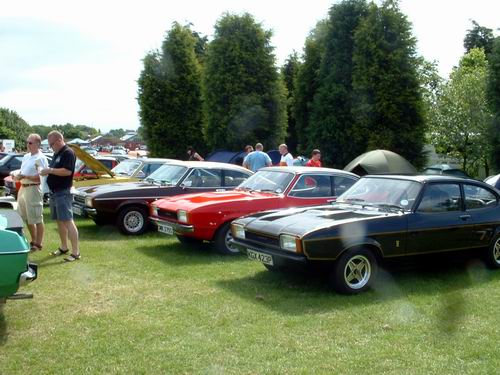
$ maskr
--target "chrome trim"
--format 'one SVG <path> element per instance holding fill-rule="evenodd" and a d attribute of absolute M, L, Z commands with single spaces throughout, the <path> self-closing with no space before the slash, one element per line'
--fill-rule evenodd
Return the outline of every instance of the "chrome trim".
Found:
<path fill-rule="evenodd" d="M 159 218 L 149 217 L 150 221 L 154 224 L 158 226 L 158 224 L 164 224 L 173 227 L 175 233 L 181 233 L 179 234 L 186 233 L 190 233 L 194 232 L 194 226 L 192 225 L 188 225 L 180 224 L 178 223 L 165 220 L 157 219 Z"/>

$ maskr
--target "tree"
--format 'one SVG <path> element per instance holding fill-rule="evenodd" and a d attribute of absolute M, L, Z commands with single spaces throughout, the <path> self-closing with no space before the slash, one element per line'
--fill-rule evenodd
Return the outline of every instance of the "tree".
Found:
<path fill-rule="evenodd" d="M 267 147 L 272 147 L 284 141 L 286 129 L 286 98 L 285 89 L 276 69 L 273 48 L 270 44 L 271 32 L 263 29 L 250 14 L 236 15 L 226 13 L 216 22 L 214 38 L 208 46 L 205 58 L 205 90 L 204 94 L 207 122 L 205 130 L 205 138 L 210 148 L 227 148 L 240 151 L 245 144 L 265 141 Z"/>
<path fill-rule="evenodd" d="M 458 157 L 462 160 L 462 169 L 475 176 L 479 165 L 483 164 L 486 168 L 488 174 L 488 159 L 491 145 L 489 134 L 492 116 L 488 106 L 487 93 L 487 61 L 483 48 L 473 49 L 460 60 L 459 66 L 452 71 L 449 81 L 445 84 L 438 99 L 431 129 L 431 139 L 437 150 L 446 153 L 451 156 Z"/>
<path fill-rule="evenodd" d="M 201 70 L 195 52 L 196 39 L 189 27 L 174 23 L 163 42 L 161 54 L 157 52 L 149 52 L 144 59 L 144 68 L 139 79 L 139 93 L 138 98 L 140 110 L 139 114 L 145 137 L 152 156 L 183 158 L 189 145 L 200 148 L 203 144 L 202 139 L 202 130 L 203 124 L 201 90 Z"/>
<path fill-rule="evenodd" d="M 287 90 L 287 117 L 288 121 L 287 126 L 287 135 L 285 141 L 291 153 L 294 154 L 297 152 L 298 139 L 297 132 L 294 106 L 296 91 L 297 76 L 300 66 L 299 58 L 296 52 L 294 52 L 286 60 L 281 70 L 282 77 Z"/>
<path fill-rule="evenodd" d="M 441 88 L 443 87 L 444 81 L 438 72 L 437 61 L 427 61 L 422 57 L 418 57 L 418 74 L 422 96 L 423 104 L 423 115 L 426 128 L 427 130 L 432 122 L 433 108 L 437 105 L 437 101 L 441 93 Z"/>
<path fill-rule="evenodd" d="M 27 137 L 31 132 L 31 129 L 28 123 L 17 114 L 16 112 L 6 108 L 0 108 L 0 139 L 14 139 L 16 148 L 23 148 Z"/>
<path fill-rule="evenodd" d="M 350 134 L 354 142 L 364 143 L 366 150 L 382 148 L 398 153 L 420 168 L 426 162 L 423 152 L 425 129 L 423 114 L 423 105 L 418 77 L 416 51 L 416 42 L 411 32 L 411 26 L 406 17 L 401 13 L 396 0 L 386 0 L 378 8 L 374 3 L 370 4 L 367 17 L 362 21 L 355 34 L 355 46 L 353 56 L 353 83 L 355 102 L 353 109 L 356 124 L 351 129 Z"/>
<path fill-rule="evenodd" d="M 120 138 L 124 136 L 127 133 L 125 129 L 121 128 L 117 129 L 112 129 L 105 135 L 107 136 L 115 138 Z"/>
<path fill-rule="evenodd" d="M 481 26 L 474 20 L 472 20 L 473 27 L 467 31 L 463 44 L 465 49 L 467 53 L 476 48 L 483 48 L 487 56 L 492 52 L 493 44 L 494 39 L 493 30 L 489 28 Z"/>
<path fill-rule="evenodd" d="M 295 87 L 294 108 L 294 113 L 297 138 L 297 148 L 299 153 L 304 153 L 308 152 L 309 134 L 310 130 L 309 127 L 311 116 L 313 99 L 318 89 L 319 83 L 319 72 L 321 61 L 321 57 L 324 51 L 324 39 L 326 36 L 327 25 L 326 20 L 319 21 L 315 28 L 311 31 L 310 35 L 306 38 L 304 50 L 303 62 L 300 66 L 297 75 Z"/>
<path fill-rule="evenodd" d="M 342 168 L 355 157 L 364 151 L 364 142 L 356 142 L 356 138 L 353 138 L 351 129 L 354 123 L 353 108 L 353 90 L 352 79 L 354 40 L 355 31 L 367 12 L 367 5 L 365 0 L 346 0 L 331 7 L 329 14 L 327 34 L 324 39 L 325 49 L 320 65 L 319 76 L 319 85 L 313 101 L 313 106 L 308 143 L 309 149 L 321 147 L 323 162 Z"/>
<path fill-rule="evenodd" d="M 489 56 L 489 69 L 488 92 L 488 97 L 490 105 L 490 110 L 493 116 L 490 129 L 490 160 L 498 172 L 500 169 L 500 37 L 496 37 L 494 41 L 491 54 Z"/>

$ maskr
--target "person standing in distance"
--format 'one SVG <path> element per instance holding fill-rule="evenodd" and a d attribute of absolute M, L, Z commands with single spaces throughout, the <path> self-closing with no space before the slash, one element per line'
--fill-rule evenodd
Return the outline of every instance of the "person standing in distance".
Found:
<path fill-rule="evenodd" d="M 189 146 L 187 149 L 187 153 L 189 157 L 188 161 L 204 161 L 204 158 L 199 155 L 192 146 Z"/>
<path fill-rule="evenodd" d="M 71 243 L 72 251 L 70 255 L 63 259 L 68 262 L 72 262 L 81 258 L 78 240 L 78 230 L 73 220 L 72 205 L 72 196 L 70 190 L 72 186 L 76 157 L 73 151 L 65 144 L 63 136 L 59 131 L 51 131 L 48 135 L 48 142 L 54 153 L 53 158 L 48 168 L 42 170 L 40 174 L 47 175 L 47 183 L 50 193 L 50 204 L 51 218 L 57 222 L 59 235 L 61 243 L 60 247 L 55 251 L 50 254 L 54 256 L 64 255 L 69 252 L 68 243 L 68 238 Z"/>
<path fill-rule="evenodd" d="M 41 138 L 38 134 L 30 134 L 27 139 L 27 146 L 28 152 L 23 157 L 20 171 L 16 174 L 12 174 L 13 178 L 21 183 L 21 187 L 18 194 L 17 200 L 18 204 L 17 211 L 27 224 L 29 232 L 31 236 L 31 252 L 41 250 L 44 234 L 43 209 L 43 196 L 39 171 L 48 167 L 48 163 L 47 159 L 40 150 Z"/>
<path fill-rule="evenodd" d="M 255 172 L 261 168 L 268 166 L 271 166 L 272 162 L 268 154 L 263 152 L 263 146 L 260 142 L 255 145 L 255 151 L 250 152 L 244 159 L 243 163 L 243 167 L 244 167 Z"/>
<path fill-rule="evenodd" d="M 321 167 L 322 165 L 320 160 L 321 158 L 321 154 L 320 150 L 316 149 L 315 148 L 312 152 L 312 154 L 311 158 L 306 164 L 306 166 L 311 167 Z"/>
<path fill-rule="evenodd" d="M 288 148 L 286 144 L 281 144 L 279 147 L 279 151 L 281 155 L 280 166 L 293 166 L 293 156 L 288 152 Z"/>

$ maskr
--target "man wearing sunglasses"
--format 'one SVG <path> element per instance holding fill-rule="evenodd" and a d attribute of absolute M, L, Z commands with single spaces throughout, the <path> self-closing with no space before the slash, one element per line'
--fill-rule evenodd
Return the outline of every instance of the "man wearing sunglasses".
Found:
<path fill-rule="evenodd" d="M 81 259 L 79 248 L 78 239 L 78 230 L 73 220 L 72 205 L 72 196 L 70 191 L 73 183 L 73 177 L 76 159 L 74 152 L 65 144 L 63 136 L 59 131 L 51 131 L 48 135 L 48 142 L 54 153 L 52 160 L 49 167 L 42 170 L 40 175 L 47 175 L 47 182 L 50 192 L 50 202 L 51 218 L 57 222 L 59 235 L 61 242 L 60 248 L 50 254 L 56 256 L 63 255 L 69 252 L 68 243 L 68 238 L 71 243 L 72 253 L 63 260 L 71 262 Z"/>
<path fill-rule="evenodd" d="M 42 182 L 39 173 L 43 168 L 47 168 L 48 164 L 47 158 L 40 152 L 41 137 L 37 134 L 30 134 L 27 139 L 27 147 L 28 151 L 23 157 L 21 168 L 18 174 L 12 176 L 22 184 L 18 196 L 18 212 L 27 224 L 31 237 L 31 251 L 37 251 L 42 249 L 42 245 L 44 234 L 43 211 L 43 195 L 41 186 Z"/>

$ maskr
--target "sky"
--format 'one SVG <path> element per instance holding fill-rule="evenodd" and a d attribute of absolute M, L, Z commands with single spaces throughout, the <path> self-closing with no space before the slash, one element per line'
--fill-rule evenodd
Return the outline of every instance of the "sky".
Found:
<path fill-rule="evenodd" d="M 275 48 L 277 64 L 281 65 L 292 51 L 302 52 L 305 39 L 318 21 L 326 17 L 329 9 L 337 1 L 315 0 L 304 1 L 288 0 L 194 0 L 172 1 L 144 0 L 140 1 L 88 0 L 79 2 L 52 0 L 20 0 L 2 3 L 0 18 L 0 107 L 14 110 L 31 125 L 45 125 L 70 123 L 88 125 L 104 131 L 117 128 L 136 129 L 139 125 L 137 98 L 137 80 L 142 68 L 142 59 L 148 51 L 160 47 L 165 35 L 174 21 L 184 24 L 192 23 L 192 29 L 211 38 L 214 24 L 224 12 L 237 13 L 249 12 L 265 28 L 273 31 L 272 44 Z M 412 23 L 419 53 L 429 60 L 437 60 L 441 76 L 447 77 L 464 52 L 463 39 L 472 19 L 481 25 L 491 28 L 499 35 L 500 0 L 401 0 L 400 7 Z"/>

